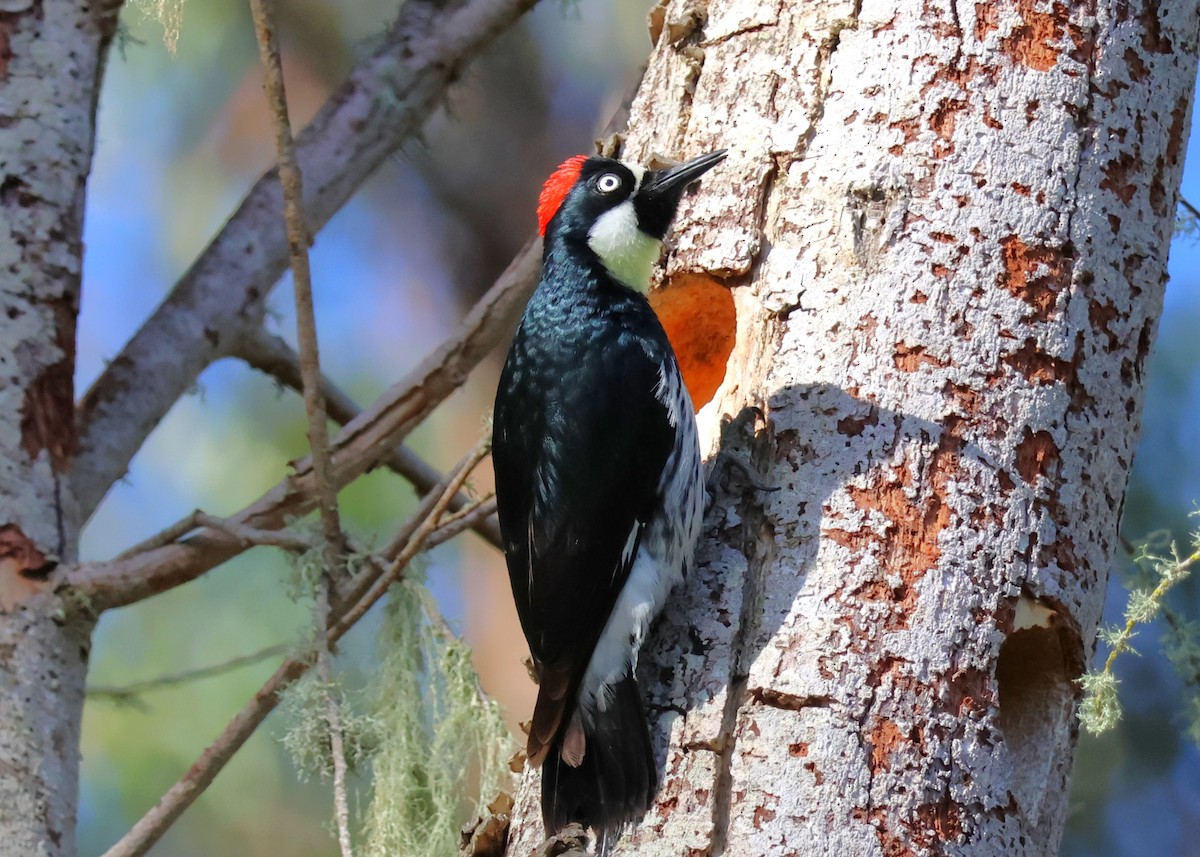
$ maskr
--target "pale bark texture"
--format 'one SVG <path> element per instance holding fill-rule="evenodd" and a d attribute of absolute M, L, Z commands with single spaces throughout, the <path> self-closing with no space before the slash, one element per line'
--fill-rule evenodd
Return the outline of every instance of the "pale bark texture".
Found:
<path fill-rule="evenodd" d="M 52 572 L 58 564 L 76 559 L 79 521 L 68 476 L 75 443 L 73 379 L 76 319 L 79 305 L 85 184 L 92 160 L 96 95 L 119 3 L 80 4 L 71 0 L 11 0 L 0 9 L 0 267 L 0 547 L 0 840 L 3 853 L 44 856 L 74 853 L 80 724 L 91 624 L 86 614 L 65 622 L 67 610 L 53 586 Z"/>
<path fill-rule="evenodd" d="M 717 282 L 733 296 L 737 332 L 725 379 L 699 419 L 715 451 L 721 415 L 744 417 L 724 432 L 724 447 L 740 454 L 754 476 L 731 467 L 716 493 L 696 571 L 670 605 L 639 667 L 658 736 L 663 781 L 657 804 L 617 851 L 637 855 L 1044 855 L 1056 852 L 1063 830 L 1077 730 L 1078 679 L 1092 653 L 1139 424 L 1146 364 L 1162 302 L 1166 260 L 1190 118 L 1200 25 L 1197 0 L 1067 2 L 777 2 L 673 0 L 651 17 L 656 46 L 633 112 L 623 157 L 690 156 L 723 146 L 731 155 L 685 204 L 665 273 L 666 291 Z M 536 773 L 522 783 L 508 854 L 525 856 L 541 842 Z"/>

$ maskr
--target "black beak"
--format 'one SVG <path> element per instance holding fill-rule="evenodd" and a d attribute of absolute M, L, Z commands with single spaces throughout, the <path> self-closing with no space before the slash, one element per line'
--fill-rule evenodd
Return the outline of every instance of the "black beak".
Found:
<path fill-rule="evenodd" d="M 723 160 L 726 156 L 728 150 L 722 149 L 701 156 L 681 164 L 651 173 L 649 180 L 642 188 L 642 192 L 652 196 L 662 196 L 677 190 L 680 194 L 685 188 Z"/>
<path fill-rule="evenodd" d="M 685 189 L 726 157 L 727 150 L 721 149 L 672 167 L 648 173 L 634 200 L 638 216 L 639 227 L 647 234 L 659 240 L 663 239 L 673 219 Z"/>

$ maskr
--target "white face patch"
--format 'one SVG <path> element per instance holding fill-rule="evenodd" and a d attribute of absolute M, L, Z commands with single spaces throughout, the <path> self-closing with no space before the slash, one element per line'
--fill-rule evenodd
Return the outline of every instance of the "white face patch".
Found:
<path fill-rule="evenodd" d="M 623 202 L 601 215 L 589 231 L 588 244 L 612 276 L 627 287 L 643 293 L 648 291 L 652 270 L 661 252 L 661 242 L 639 230 L 637 215 L 631 198 Z"/>
<path fill-rule="evenodd" d="M 636 194 L 645 176 L 646 170 L 644 166 L 629 162 L 621 161 L 621 164 L 627 168 L 632 174 L 634 178 L 634 189 L 633 193 Z"/>

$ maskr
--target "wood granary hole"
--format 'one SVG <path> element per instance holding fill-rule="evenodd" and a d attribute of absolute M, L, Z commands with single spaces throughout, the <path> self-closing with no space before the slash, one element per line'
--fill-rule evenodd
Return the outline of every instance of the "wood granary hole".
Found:
<path fill-rule="evenodd" d="M 1080 673 L 1081 652 L 1072 652 L 1073 634 L 1059 625 L 1053 611 L 1048 610 L 1036 620 L 1010 633 L 1000 649 L 996 675 L 999 694 L 999 723 L 1014 774 L 1010 789 L 1022 813 L 1031 825 L 1037 826 L 1042 799 L 1052 784 L 1055 771 L 1066 761 L 1061 757 L 1071 743 L 1062 735 L 1071 729 L 1075 682 Z"/>
<path fill-rule="evenodd" d="M 661 322 L 678 359 L 683 377 L 697 411 L 711 400 L 725 376 L 728 360 L 734 346 L 736 331 L 736 311 L 731 291 L 719 280 L 703 273 L 681 272 L 665 282 L 662 287 L 651 292 L 650 301 Z"/>

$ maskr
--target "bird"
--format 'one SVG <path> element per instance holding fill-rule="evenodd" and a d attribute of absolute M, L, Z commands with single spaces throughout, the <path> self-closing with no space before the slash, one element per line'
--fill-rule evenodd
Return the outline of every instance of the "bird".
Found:
<path fill-rule="evenodd" d="M 671 590 L 689 571 L 702 525 L 705 493 L 694 409 L 670 343 L 647 298 L 653 270 L 685 190 L 726 157 L 723 149 L 660 170 L 606 157 L 578 155 L 563 162 L 546 181 L 537 203 L 538 226 L 543 239 L 543 271 L 522 317 L 503 366 L 493 412 L 493 459 L 499 522 L 513 596 L 539 686 L 527 742 L 528 763 L 542 768 L 542 816 L 548 836 L 575 822 L 592 830 L 603 855 L 626 826 L 639 820 L 651 806 L 658 786 L 657 765 L 635 672 L 640 646 Z"/>

